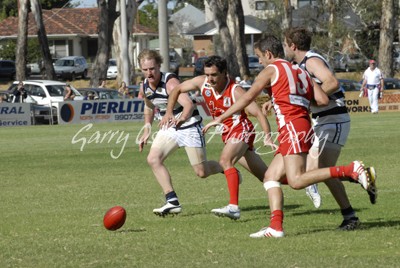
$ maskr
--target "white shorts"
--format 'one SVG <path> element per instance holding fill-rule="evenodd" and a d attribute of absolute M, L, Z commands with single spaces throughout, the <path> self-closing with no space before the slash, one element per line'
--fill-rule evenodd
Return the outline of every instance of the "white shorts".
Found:
<path fill-rule="evenodd" d="M 152 143 L 152 147 L 156 147 L 161 148 L 165 147 L 169 143 L 175 143 L 177 147 L 198 147 L 200 148 L 205 147 L 205 141 L 204 137 L 202 133 L 202 124 L 197 124 L 192 127 L 181 129 L 176 130 L 175 128 L 171 127 L 167 129 L 160 129 Z"/>
<path fill-rule="evenodd" d="M 313 126 L 314 131 L 315 133 L 315 137 L 319 139 L 314 139 L 312 148 L 318 148 L 319 146 L 323 146 L 326 142 L 339 145 L 344 146 L 347 140 L 350 130 L 350 120 L 349 122 L 337 123 L 331 123 Z"/>

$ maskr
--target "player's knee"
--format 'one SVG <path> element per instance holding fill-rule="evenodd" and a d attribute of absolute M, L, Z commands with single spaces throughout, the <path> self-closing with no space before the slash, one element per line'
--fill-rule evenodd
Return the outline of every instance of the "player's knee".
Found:
<path fill-rule="evenodd" d="M 205 178 L 207 177 L 207 173 L 204 166 L 200 165 L 195 165 L 197 166 L 193 166 L 193 168 L 197 176 L 201 178 Z"/>
<path fill-rule="evenodd" d="M 298 177 L 293 178 L 295 179 L 288 179 L 288 183 L 291 188 L 295 190 L 299 190 L 304 188 L 304 186 L 301 182 Z"/>
<path fill-rule="evenodd" d="M 148 165 L 152 167 L 162 164 L 162 162 L 160 158 L 149 154 L 147 157 L 147 161 Z"/>
<path fill-rule="evenodd" d="M 219 161 L 219 165 L 221 166 L 223 170 L 225 170 L 233 166 L 230 160 L 231 159 L 227 159 L 223 157 L 221 157 Z"/>

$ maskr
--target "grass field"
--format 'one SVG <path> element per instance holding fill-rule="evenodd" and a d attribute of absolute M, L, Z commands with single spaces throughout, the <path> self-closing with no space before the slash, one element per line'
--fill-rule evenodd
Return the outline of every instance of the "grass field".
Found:
<path fill-rule="evenodd" d="M 203 179 L 196 178 L 183 151 L 179 151 L 167 160 L 176 190 L 183 206 L 183 211 L 180 216 L 161 218 L 153 215 L 152 209 L 163 204 L 165 198 L 146 163 L 147 147 L 144 153 L 139 154 L 135 141 L 142 124 L 96 124 L 88 131 L 80 131 L 84 125 L 39 126 L 11 128 L 2 128 L 0 134 L 1 157 L 0 182 L 1 191 L 0 198 L 0 267 L 367 267 L 399 267 L 400 254 L 399 161 L 400 141 L 400 113 L 383 113 L 374 116 L 369 114 L 353 116 L 351 135 L 338 163 L 345 164 L 354 159 L 361 159 L 368 165 L 374 165 L 378 173 L 379 198 L 376 205 L 371 205 L 366 192 L 357 184 L 345 183 L 351 202 L 362 222 L 362 229 L 351 232 L 336 231 L 342 219 L 338 208 L 325 185 L 320 185 L 323 202 L 321 208 L 315 209 L 303 190 L 297 191 L 284 187 L 285 199 L 285 239 L 252 239 L 247 236 L 268 224 L 269 211 L 265 192 L 260 182 L 242 170 L 244 180 L 240 190 L 241 219 L 237 221 L 212 216 L 210 210 L 227 204 L 228 198 L 226 182 L 222 174 Z M 107 231 L 102 225 L 102 218 L 107 209 L 118 204 L 126 208 L 128 216 L 125 225 L 118 231 Z M 208 159 L 217 159 L 222 147 L 220 137 L 214 137 L 208 144 Z M 119 132 L 114 139 L 101 141 L 101 136 L 108 131 Z M 268 164 L 271 159 L 270 154 L 263 157 Z M 123 137 L 129 138 L 123 149 Z"/>

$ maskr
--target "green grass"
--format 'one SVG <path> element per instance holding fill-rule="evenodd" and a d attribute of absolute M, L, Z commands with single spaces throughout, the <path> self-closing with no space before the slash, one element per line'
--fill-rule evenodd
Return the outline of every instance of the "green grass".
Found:
<path fill-rule="evenodd" d="M 0 181 L 0 267 L 364 267 L 398 267 L 400 256 L 400 218 L 399 199 L 400 189 L 398 185 L 400 137 L 399 132 L 400 113 L 383 113 L 374 116 L 367 114 L 353 116 L 351 135 L 338 163 L 345 164 L 354 159 L 361 159 L 368 165 L 374 165 L 378 173 L 379 198 L 376 205 L 370 205 L 366 192 L 357 184 L 345 184 L 353 206 L 362 221 L 362 229 L 351 232 L 342 232 L 336 230 L 342 219 L 337 206 L 324 184 L 319 187 L 324 201 L 317 211 L 306 196 L 304 190 L 296 191 L 284 186 L 285 200 L 285 239 L 249 239 L 249 234 L 268 224 L 269 211 L 265 191 L 258 181 L 243 170 L 244 180 L 240 190 L 241 220 L 233 221 L 226 218 L 217 218 L 209 213 L 212 208 L 226 205 L 228 198 L 226 183 L 222 174 L 212 176 L 206 179 L 197 178 L 191 168 L 183 149 L 172 155 L 167 162 L 177 192 L 184 209 L 180 216 L 160 218 L 152 214 L 152 209 L 163 204 L 164 198 L 160 188 L 146 163 L 148 145 L 143 153 L 138 152 L 135 138 L 142 124 L 95 124 L 91 129 L 76 136 L 75 140 L 84 137 L 92 140 L 81 149 L 81 143 L 72 144 L 73 138 L 84 125 L 42 126 L 2 128 L 0 134 L 1 158 Z M 126 208 L 128 216 L 125 225 L 118 231 L 107 231 L 102 225 L 102 218 L 107 209 L 118 204 Z M 110 142 L 96 142 L 96 133 L 101 134 L 110 130 L 123 132 L 130 135 L 126 147 L 118 159 L 111 158 L 111 150 L 117 156 L 123 143 L 116 144 L 116 137 Z M 217 159 L 222 147 L 220 137 L 214 137 L 208 145 L 208 159 Z M 268 164 L 271 159 L 271 154 L 263 157 Z"/>

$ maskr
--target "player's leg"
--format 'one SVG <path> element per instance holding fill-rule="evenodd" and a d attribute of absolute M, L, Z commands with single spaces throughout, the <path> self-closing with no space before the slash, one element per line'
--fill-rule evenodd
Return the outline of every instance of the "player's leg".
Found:
<path fill-rule="evenodd" d="M 206 148 L 204 147 L 185 147 L 186 152 L 193 169 L 198 177 L 202 178 L 206 178 L 211 175 L 224 172 L 223 171 L 223 170 L 218 162 L 213 160 L 207 160 L 206 152 Z"/>
<path fill-rule="evenodd" d="M 166 204 L 159 208 L 154 209 L 153 211 L 156 215 L 163 216 L 170 213 L 181 213 L 181 207 L 177 196 L 173 188 L 173 187 L 170 175 L 167 169 L 164 164 L 164 160 L 173 152 L 178 148 L 177 142 L 169 136 L 168 137 L 167 131 L 169 130 L 164 131 L 160 130 L 154 140 L 147 157 L 147 161 L 153 172 L 165 195 L 166 199 Z"/>
<path fill-rule="evenodd" d="M 238 163 L 242 166 L 257 178 L 261 182 L 263 182 L 264 178 L 266 172 L 268 167 L 258 154 L 256 153 L 252 150 L 247 150 L 245 154 L 239 159 Z"/>
<path fill-rule="evenodd" d="M 212 212 L 218 216 L 225 216 L 235 220 L 240 218 L 240 210 L 238 205 L 239 197 L 239 172 L 234 166 L 237 161 L 244 155 L 248 148 L 247 144 L 237 139 L 231 138 L 226 143 L 221 153 L 219 164 L 223 168 L 227 183 L 230 197 L 228 205 L 222 208 L 213 209 Z"/>
<path fill-rule="evenodd" d="M 202 132 L 202 125 L 198 124 L 192 127 L 184 129 L 177 131 L 177 137 L 179 146 L 185 148 L 189 160 L 193 169 L 198 177 L 205 178 L 213 174 L 224 172 L 217 161 L 208 161 L 206 154 L 206 145 L 203 133 Z"/>
<path fill-rule="evenodd" d="M 274 237 L 284 237 L 283 224 L 283 194 L 280 183 L 279 184 L 279 179 L 285 175 L 284 164 L 281 154 L 277 154 L 273 159 L 270 164 L 265 174 L 264 181 L 264 187 L 268 195 L 270 211 L 271 211 L 270 220 L 269 226 L 263 228 L 259 231 L 249 235 L 253 238 Z"/>

